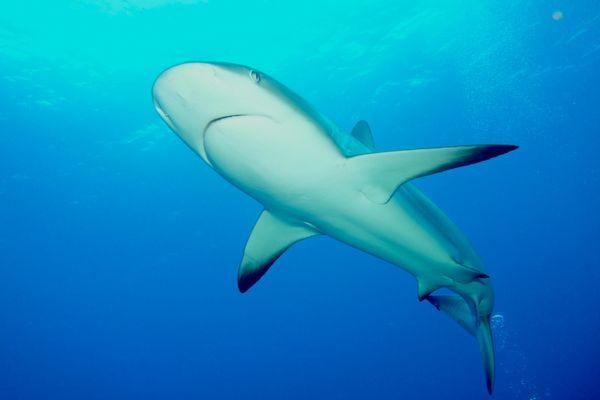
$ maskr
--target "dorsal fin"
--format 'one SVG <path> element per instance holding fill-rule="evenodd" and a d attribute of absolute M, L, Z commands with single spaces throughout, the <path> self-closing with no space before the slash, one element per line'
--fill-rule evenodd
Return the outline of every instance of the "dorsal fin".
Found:
<path fill-rule="evenodd" d="M 363 120 L 359 120 L 355 125 L 350 134 L 364 145 L 371 151 L 375 151 L 375 146 L 373 136 L 370 128 L 367 122 Z"/>
<path fill-rule="evenodd" d="M 273 263 L 292 245 L 301 240 L 318 234 L 318 232 L 306 225 L 292 220 L 285 219 L 265 209 L 261 214 L 252 231 L 248 239 L 245 249 L 243 258 L 238 271 L 238 287 L 240 292 L 244 293 L 258 281 L 266 272 Z"/>
<path fill-rule="evenodd" d="M 518 146 L 508 145 L 470 145 L 460 146 L 374 153 L 356 156 L 349 159 L 348 166 L 355 175 L 362 176 L 360 191 L 368 198 L 375 203 L 384 204 L 388 202 L 398 187 L 412 179 L 479 162 L 501 155 L 516 149 Z"/>

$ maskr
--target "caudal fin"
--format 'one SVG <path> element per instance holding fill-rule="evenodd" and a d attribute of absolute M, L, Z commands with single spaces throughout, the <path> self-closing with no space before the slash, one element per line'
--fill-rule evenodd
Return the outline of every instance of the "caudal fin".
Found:
<path fill-rule="evenodd" d="M 486 378 L 486 382 L 488 393 L 492 394 L 494 386 L 495 376 L 495 357 L 493 341 L 493 336 L 491 331 L 490 320 L 490 316 L 486 316 L 480 318 L 476 333 L 476 337 L 480 348 Z"/>
<path fill-rule="evenodd" d="M 463 328 L 477 339 L 480 348 L 486 380 L 487 389 L 489 394 L 492 394 L 494 385 L 495 375 L 495 359 L 493 341 L 489 316 L 483 316 L 479 317 L 475 316 L 473 312 L 465 300 L 459 296 L 443 295 L 430 295 L 426 299 L 439 310 L 445 313 L 460 324 Z"/>

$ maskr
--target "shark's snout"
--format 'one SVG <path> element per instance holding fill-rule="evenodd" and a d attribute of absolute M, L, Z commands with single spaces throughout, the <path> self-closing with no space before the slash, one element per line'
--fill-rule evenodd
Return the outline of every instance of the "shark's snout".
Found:
<path fill-rule="evenodd" d="M 227 80 L 226 72 L 221 70 L 218 66 L 210 63 L 186 63 L 169 68 L 160 74 L 155 81 L 152 90 L 153 104 L 161 119 L 182 139 L 191 147 L 197 151 L 201 157 L 208 162 L 204 149 L 204 135 L 207 126 L 213 119 L 237 113 L 229 110 L 230 104 L 226 101 L 228 93 L 231 93 Z"/>
<path fill-rule="evenodd" d="M 154 96 L 159 95 L 163 92 L 169 90 L 179 91 L 190 86 L 190 83 L 194 82 L 198 84 L 209 84 L 214 82 L 217 75 L 217 68 L 213 65 L 209 63 L 185 63 L 170 68 L 161 73 L 155 82 L 153 90 Z"/>
<path fill-rule="evenodd" d="M 159 75 L 154 84 L 152 91 L 155 104 L 158 110 L 167 111 L 168 104 L 174 102 L 185 103 L 196 93 L 201 92 L 217 84 L 217 69 L 212 64 L 206 63 L 186 63 L 169 68 Z"/>
<path fill-rule="evenodd" d="M 152 91 L 154 107 L 160 116 L 174 131 L 179 133 L 176 128 L 174 122 L 176 115 L 181 114 L 181 111 L 190 108 L 189 104 L 195 93 L 201 92 L 215 83 L 213 81 L 217 71 L 213 65 L 206 63 L 186 63 L 169 68 L 159 75 L 153 86 Z"/>

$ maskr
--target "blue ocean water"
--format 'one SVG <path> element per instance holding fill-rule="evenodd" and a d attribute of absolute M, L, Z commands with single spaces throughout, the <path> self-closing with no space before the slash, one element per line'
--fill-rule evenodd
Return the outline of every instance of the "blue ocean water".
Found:
<path fill-rule="evenodd" d="M 496 399 L 590 399 L 598 397 L 600 314 L 598 285 L 600 97 L 600 4 L 593 0 L 492 2 L 445 0 L 398 1 L 384 0 L 257 1 L 227 0 L 38 0 L 0 4 L 0 399 L 483 399 L 487 397 L 477 344 L 461 328 L 427 304 L 417 302 L 415 280 L 401 270 L 326 237 L 313 238 L 293 246 L 252 290 L 242 296 L 237 290 L 236 275 L 246 238 L 262 207 L 222 179 L 186 147 L 159 118 L 152 105 L 151 88 L 155 77 L 168 66 L 192 60 L 219 60 L 250 65 L 284 82 L 347 131 L 361 118 L 370 122 L 379 150 L 389 150 L 477 143 L 515 143 L 520 150 L 488 162 L 424 178 L 416 182 L 469 236 L 493 276 L 496 295 L 495 334 L 497 361 Z"/>

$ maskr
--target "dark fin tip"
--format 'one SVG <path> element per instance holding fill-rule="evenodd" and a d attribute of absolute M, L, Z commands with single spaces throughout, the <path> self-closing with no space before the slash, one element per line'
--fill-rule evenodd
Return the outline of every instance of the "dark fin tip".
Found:
<path fill-rule="evenodd" d="M 493 148 L 494 157 L 497 156 L 513 151 L 519 148 L 519 146 L 515 145 L 494 145 Z"/>
<path fill-rule="evenodd" d="M 245 273 L 238 276 L 238 288 L 240 293 L 244 293 L 248 291 L 252 286 L 262 278 L 268 270 L 279 257 L 282 254 L 279 254 L 261 267 L 249 273 Z"/>
<path fill-rule="evenodd" d="M 245 274 L 244 276 L 240 276 L 238 279 L 238 288 L 241 293 L 244 293 L 248 291 L 264 274 L 266 271 L 259 271 L 259 273 L 255 273 Z"/>
<path fill-rule="evenodd" d="M 252 285 L 247 282 L 246 280 L 238 279 L 238 286 L 239 292 L 243 294 L 243 293 L 247 292 Z"/>
<path fill-rule="evenodd" d="M 240 293 L 244 293 L 248 291 L 264 274 L 265 273 L 252 273 L 248 274 L 244 274 L 244 275 L 239 277 L 238 280 L 238 288 L 240 292 Z"/>
<path fill-rule="evenodd" d="M 438 298 L 435 296 L 429 295 L 424 298 L 431 304 L 439 311 L 440 311 L 440 304 Z"/>

